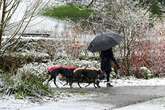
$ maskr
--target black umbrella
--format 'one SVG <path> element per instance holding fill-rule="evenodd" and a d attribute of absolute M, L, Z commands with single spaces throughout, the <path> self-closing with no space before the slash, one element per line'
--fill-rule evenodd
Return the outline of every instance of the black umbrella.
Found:
<path fill-rule="evenodd" d="M 106 50 L 117 45 L 122 41 L 123 37 L 120 35 L 116 33 L 112 32 L 105 32 L 107 33 L 103 33 L 96 35 L 96 36 L 91 42 L 88 47 L 88 49 L 89 51 L 94 52 Z"/>

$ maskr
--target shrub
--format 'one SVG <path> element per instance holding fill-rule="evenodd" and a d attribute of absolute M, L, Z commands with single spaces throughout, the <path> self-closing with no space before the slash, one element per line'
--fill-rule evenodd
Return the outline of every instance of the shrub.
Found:
<path fill-rule="evenodd" d="M 80 67 L 87 67 L 85 66 L 90 67 L 94 67 L 99 68 L 100 66 L 99 61 L 97 60 L 92 60 L 94 61 L 90 60 L 84 60 L 74 59 L 66 57 L 62 57 L 60 58 L 55 60 L 54 63 L 55 64 L 70 65 L 74 65 Z"/>
<path fill-rule="evenodd" d="M 163 42 L 165 42 L 162 38 L 162 40 L 157 42 L 149 41 L 145 40 L 147 41 L 140 42 L 141 44 L 137 46 L 131 55 L 131 64 L 133 68 L 135 68 L 134 70 L 138 72 L 138 71 L 141 72 L 137 69 L 140 69 L 140 67 L 145 67 L 149 69 L 153 74 L 155 76 L 159 76 L 159 75 L 164 73 L 165 71 L 165 65 L 164 67 L 165 59 L 164 55 L 165 53 L 165 43 Z"/>
<path fill-rule="evenodd" d="M 0 55 L 0 69 L 4 69 L 2 70 L 12 73 L 16 73 L 16 72 L 18 69 L 19 68 L 23 67 L 23 65 L 34 62 L 39 62 L 37 63 L 44 62 L 48 62 L 49 56 L 47 54 L 43 54 L 39 53 L 41 54 L 36 53 L 32 52 L 34 53 L 25 53 L 17 52 L 13 52 L 9 54 Z"/>
<path fill-rule="evenodd" d="M 92 61 L 90 60 L 95 60 L 99 61 L 100 59 L 100 57 L 98 56 L 90 56 L 84 55 L 80 55 L 79 58 L 81 60 L 87 60 Z"/>
<path fill-rule="evenodd" d="M 140 67 L 140 71 L 144 78 L 145 79 L 149 79 L 153 77 L 153 75 L 151 71 L 146 67 Z"/>
<path fill-rule="evenodd" d="M 4 84 L 3 91 L 4 92 L 9 95 L 12 94 L 13 94 L 17 97 L 15 98 L 25 98 L 27 96 L 31 96 L 39 98 L 42 96 L 51 96 L 52 94 L 52 92 L 47 85 L 44 85 L 43 83 L 45 80 L 46 79 L 42 77 L 44 76 L 38 76 L 34 74 L 28 73 L 24 74 L 17 74 L 16 76 L 12 76 L 9 74 L 2 74 L 3 76 L 3 80 Z"/>

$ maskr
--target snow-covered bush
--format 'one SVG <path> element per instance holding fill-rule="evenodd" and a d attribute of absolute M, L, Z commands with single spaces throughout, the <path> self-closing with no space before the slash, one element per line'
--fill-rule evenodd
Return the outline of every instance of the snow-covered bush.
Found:
<path fill-rule="evenodd" d="M 49 58 L 50 57 L 46 54 L 42 53 L 37 53 L 33 52 L 29 53 L 13 52 L 12 53 L 8 53 L 4 54 L 1 56 L 0 57 L 0 68 L 2 68 L 2 69 L 11 73 L 15 73 L 19 67 L 20 68 L 24 66 L 22 65 L 28 64 L 34 62 L 42 63 L 43 62 L 48 62 Z"/>
<path fill-rule="evenodd" d="M 80 53 L 78 58 L 81 60 L 98 60 L 99 62 L 100 58 L 99 55 L 93 54 L 89 52 L 85 54 L 82 52 Z"/>
<path fill-rule="evenodd" d="M 75 59 L 67 57 L 62 57 L 54 61 L 54 64 L 69 65 L 74 65 L 80 67 L 94 67 L 99 68 L 100 66 L 100 65 L 99 61 L 95 60 L 85 60 Z"/>
<path fill-rule="evenodd" d="M 110 77 L 113 78 L 120 78 L 120 75 L 117 70 L 115 72 L 115 68 L 112 68 L 112 70 L 110 74 Z"/>
<path fill-rule="evenodd" d="M 37 75 L 41 75 L 47 73 L 47 68 L 50 64 L 50 66 L 54 64 L 50 62 L 51 63 L 34 63 L 26 64 L 21 68 L 18 69 L 17 73 L 18 75 L 25 74 L 27 75 L 28 73 Z"/>
<path fill-rule="evenodd" d="M 47 70 L 46 70 L 49 63 L 47 65 L 42 63 L 41 64 L 35 63 L 34 64 L 30 63 L 25 65 L 21 68 L 18 69 L 17 74 L 13 76 L 13 75 L 5 73 L 6 74 L 2 74 L 3 84 L 4 82 L 3 88 L 3 92 L 10 95 L 10 94 L 14 94 L 16 97 L 17 98 L 23 98 L 27 96 L 31 96 L 40 98 L 42 96 L 50 96 L 52 95 L 52 91 L 51 90 L 48 86 L 43 84 L 43 83 L 47 78 L 47 73 L 46 75 Z"/>
<path fill-rule="evenodd" d="M 43 84 L 46 79 L 48 78 L 47 75 L 47 67 L 52 66 L 57 64 L 66 65 L 74 65 L 80 67 L 95 67 L 99 68 L 99 64 L 100 65 L 98 61 L 91 61 L 75 59 L 72 59 L 68 57 L 60 57 L 60 58 L 55 60 L 54 62 L 42 63 L 35 63 L 25 64 L 21 69 L 20 67 L 17 71 L 17 74 L 14 76 L 9 76 L 12 74 L 5 74 L 4 73 L 5 77 L 3 81 L 5 82 L 5 86 L 4 86 L 3 90 L 9 94 L 15 94 L 17 98 L 22 98 L 28 96 L 32 96 L 39 97 L 43 95 L 51 95 L 51 91 L 49 87 L 48 86 Z"/>
<path fill-rule="evenodd" d="M 152 72 L 146 67 L 140 67 L 140 71 L 144 78 L 147 79 L 154 77 L 153 76 Z"/>

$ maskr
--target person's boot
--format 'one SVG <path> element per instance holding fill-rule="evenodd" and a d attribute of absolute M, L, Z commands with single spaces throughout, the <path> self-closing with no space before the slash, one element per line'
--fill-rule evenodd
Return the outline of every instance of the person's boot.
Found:
<path fill-rule="evenodd" d="M 107 82 L 106 86 L 109 87 L 113 87 L 113 84 L 112 86 L 110 82 Z"/>

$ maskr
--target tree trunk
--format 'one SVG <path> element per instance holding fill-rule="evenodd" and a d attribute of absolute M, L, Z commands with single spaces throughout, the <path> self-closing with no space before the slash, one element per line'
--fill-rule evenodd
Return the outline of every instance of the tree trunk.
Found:
<path fill-rule="evenodd" d="M 6 3 L 6 0 L 2 0 L 1 3 L 1 7 L 0 7 L 2 10 L 2 12 L 0 24 L 0 50 L 2 46 L 2 37 L 4 28 L 3 25 L 4 27 L 4 22 L 5 16 L 6 12 L 5 14 L 6 6 L 5 7 Z"/>

